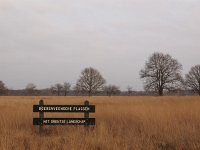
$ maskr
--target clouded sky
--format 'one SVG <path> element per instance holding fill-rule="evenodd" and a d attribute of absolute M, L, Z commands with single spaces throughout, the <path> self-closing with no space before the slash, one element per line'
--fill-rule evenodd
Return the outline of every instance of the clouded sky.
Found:
<path fill-rule="evenodd" d="M 70 82 L 73 86 L 79 77 L 81 70 L 90 66 L 96 68 L 107 81 L 108 84 L 115 84 L 121 87 L 122 90 L 126 89 L 128 85 L 133 87 L 133 90 L 142 90 L 143 86 L 142 82 L 139 77 L 139 72 L 144 66 L 145 62 L 154 51 L 159 52 L 168 53 L 178 60 L 183 66 L 183 74 L 187 73 L 192 65 L 200 64 L 200 1 L 198 0 L 57 0 L 0 0 L 0 80 L 4 81 L 9 88 L 24 88 L 26 84 L 31 82 L 37 85 L 38 88 L 45 88 L 57 83 Z"/>

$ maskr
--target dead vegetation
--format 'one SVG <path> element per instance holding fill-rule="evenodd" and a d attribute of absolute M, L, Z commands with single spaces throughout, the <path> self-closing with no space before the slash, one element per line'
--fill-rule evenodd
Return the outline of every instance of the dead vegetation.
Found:
<path fill-rule="evenodd" d="M 156 150 L 172 150 L 176 149 L 180 150 L 196 149 L 200 149 L 200 97 L 89 97 L 91 98 L 86 97 L 0 97 L 0 119 L 0 150 L 45 150 L 49 149 L 54 150 L 122 150 Z M 91 116 L 96 116 L 96 126 L 87 131 L 81 126 L 46 126 L 44 134 L 38 134 L 38 128 L 32 125 L 32 118 L 38 116 L 38 113 L 32 113 L 32 105 L 37 103 L 42 98 L 46 104 L 83 104 L 84 100 L 88 99 L 91 103 L 96 105 L 96 113 Z M 47 116 L 74 117 L 82 117 L 83 114 L 71 114 L 47 114 Z"/>

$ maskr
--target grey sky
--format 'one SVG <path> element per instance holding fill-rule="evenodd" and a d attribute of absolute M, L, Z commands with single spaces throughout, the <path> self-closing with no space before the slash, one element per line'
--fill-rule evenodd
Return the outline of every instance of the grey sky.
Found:
<path fill-rule="evenodd" d="M 143 86 L 142 82 L 139 78 L 139 70 L 143 67 L 145 62 L 152 53 L 157 51 L 171 54 L 175 58 L 179 60 L 183 65 L 183 74 L 189 71 L 190 67 L 200 63 L 200 16 L 200 0 L 61 0 L 57 1 L 53 0 L 0 0 L 0 80 L 4 81 L 9 88 L 24 88 L 27 83 L 33 82 L 39 88 L 49 87 L 55 83 L 67 81 L 74 85 L 79 76 L 81 71 L 86 67 L 92 66 L 100 71 L 107 81 L 108 84 L 115 84 L 124 89 L 129 85 L 135 90 L 141 90 Z"/>

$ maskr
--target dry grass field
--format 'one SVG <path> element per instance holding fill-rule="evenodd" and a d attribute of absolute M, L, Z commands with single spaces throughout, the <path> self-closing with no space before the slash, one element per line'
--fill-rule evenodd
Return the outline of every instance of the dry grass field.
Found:
<path fill-rule="evenodd" d="M 89 97 L 91 98 L 85 97 L 0 97 L 0 150 L 158 150 L 191 150 L 200 149 L 200 97 Z M 38 128 L 32 125 L 32 117 L 38 117 L 38 113 L 32 113 L 32 104 L 38 104 L 39 99 L 44 99 L 45 104 L 83 104 L 84 100 L 89 100 L 92 104 L 96 105 L 96 113 L 92 115 L 96 117 L 96 127 L 85 130 L 83 126 L 45 126 L 45 133 L 41 135 L 38 132 Z M 84 114 L 64 113 L 66 114 L 48 113 L 45 117 L 53 117 L 57 116 L 62 117 L 82 117 Z"/>

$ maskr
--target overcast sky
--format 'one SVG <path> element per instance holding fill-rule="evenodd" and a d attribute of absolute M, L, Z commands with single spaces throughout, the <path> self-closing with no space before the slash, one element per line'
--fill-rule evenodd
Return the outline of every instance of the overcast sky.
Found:
<path fill-rule="evenodd" d="M 168 53 L 178 60 L 183 66 L 183 74 L 189 71 L 190 67 L 200 63 L 200 0 L 57 0 L 0 0 L 0 79 L 10 88 L 24 88 L 28 83 L 32 83 L 36 84 L 38 88 L 45 88 L 57 83 L 70 82 L 73 86 L 79 77 L 81 71 L 86 67 L 93 67 L 100 71 L 102 75 L 106 80 L 108 84 L 114 84 L 120 86 L 122 90 L 126 89 L 128 85 L 133 87 L 133 90 L 143 90 L 143 84 L 139 77 L 139 72 L 144 66 L 145 62 L 154 51 L 159 52 Z"/>

